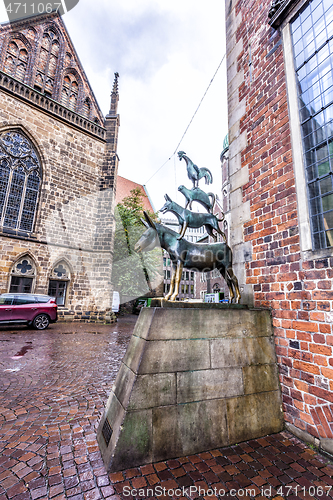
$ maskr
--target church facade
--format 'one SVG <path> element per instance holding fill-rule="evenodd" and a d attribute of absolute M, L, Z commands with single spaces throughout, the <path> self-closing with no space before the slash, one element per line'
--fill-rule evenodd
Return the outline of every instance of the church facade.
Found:
<path fill-rule="evenodd" d="M 112 288 L 111 279 L 114 195 L 118 164 L 117 145 L 119 118 L 117 113 L 118 93 L 118 74 L 115 74 L 109 113 L 104 119 L 61 17 L 55 13 L 28 18 L 1 26 L 0 36 L 0 292 L 29 292 L 56 295 L 60 317 L 78 320 L 104 320 L 110 318 Z"/>
<path fill-rule="evenodd" d="M 333 54 L 332 46 L 333 28 L 333 6 L 330 0 L 227 0 L 226 5 L 229 138 L 230 241 L 234 252 L 235 270 L 240 282 L 244 303 L 271 309 L 283 400 L 283 409 L 287 427 L 298 436 L 333 453 L 333 365 L 332 361 L 333 247 Z"/>

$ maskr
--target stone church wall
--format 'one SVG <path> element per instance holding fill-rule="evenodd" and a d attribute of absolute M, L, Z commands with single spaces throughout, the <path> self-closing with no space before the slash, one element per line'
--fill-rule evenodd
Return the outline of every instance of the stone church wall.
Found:
<path fill-rule="evenodd" d="M 55 12 L 22 19 L 1 26 L 0 41 L 0 170 L 4 178 L 0 186 L 0 293 L 22 289 L 38 293 L 52 293 L 57 296 L 59 315 L 73 319 L 98 320 L 110 319 L 112 287 L 111 281 L 114 195 L 118 167 L 117 144 L 119 118 L 117 112 L 119 74 L 115 73 L 109 114 L 104 118 L 61 17 Z M 39 192 L 37 208 L 35 204 L 35 192 Z M 29 142 L 28 148 L 23 144 L 25 139 Z"/>
<path fill-rule="evenodd" d="M 103 314 L 111 308 L 111 268 L 112 254 L 111 250 L 113 217 L 112 215 L 113 191 L 110 187 L 100 192 L 102 170 L 105 160 L 106 143 L 66 124 L 22 101 L 1 91 L 0 96 L 0 132 L 17 130 L 25 135 L 33 144 L 40 158 L 43 178 L 34 231 L 28 238 L 17 233 L 12 236 L 4 231 L 1 235 L 1 261 L 0 292 L 7 292 L 9 288 L 9 272 L 16 260 L 26 252 L 36 261 L 38 269 L 34 287 L 35 293 L 48 293 L 48 281 L 53 266 L 63 257 L 71 270 L 71 281 L 68 289 L 65 308 L 59 308 L 59 313 L 75 319 L 104 318 Z"/>

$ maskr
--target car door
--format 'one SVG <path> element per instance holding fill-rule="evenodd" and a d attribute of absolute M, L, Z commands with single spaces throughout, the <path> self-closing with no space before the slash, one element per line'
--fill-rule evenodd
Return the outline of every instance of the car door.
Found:
<path fill-rule="evenodd" d="M 16 295 L 14 300 L 14 304 L 11 321 L 22 322 L 29 322 L 33 320 L 36 314 L 38 304 L 37 304 L 34 296 L 27 295 L 21 294 L 23 295 Z"/>
<path fill-rule="evenodd" d="M 14 296 L 12 295 L 1 295 L 0 298 L 0 323 L 4 322 L 2 323 L 10 322 L 12 317 L 13 305 Z"/>

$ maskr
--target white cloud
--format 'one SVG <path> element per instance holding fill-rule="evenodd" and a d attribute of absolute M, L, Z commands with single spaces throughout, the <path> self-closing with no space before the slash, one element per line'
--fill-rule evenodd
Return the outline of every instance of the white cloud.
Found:
<path fill-rule="evenodd" d="M 224 5 L 220 0 L 207 0 L 203 9 L 202 2 L 190 0 L 159 1 L 155 0 L 99 2 L 98 14 L 91 17 L 90 24 L 92 31 L 98 26 L 103 36 L 86 36 L 83 42 L 80 28 L 86 15 L 84 7 L 88 0 L 80 0 L 81 14 L 68 25 L 104 114 L 108 109 L 114 71 L 120 72 L 119 89 L 120 94 L 119 109 L 121 125 L 119 135 L 120 174 L 140 183 L 146 183 L 158 168 L 172 155 L 203 95 L 224 53 L 225 42 L 224 25 Z M 221 180 L 219 156 L 227 129 L 225 62 L 220 69 L 182 143 L 180 149 L 184 150 L 198 166 L 204 166 L 212 170 L 216 180 L 212 188 L 216 194 L 221 192 Z M 171 159 L 146 185 L 157 210 L 162 206 L 165 192 L 179 202 L 183 202 L 182 196 L 176 191 L 181 182 L 189 186 L 184 163 L 175 158 Z"/>

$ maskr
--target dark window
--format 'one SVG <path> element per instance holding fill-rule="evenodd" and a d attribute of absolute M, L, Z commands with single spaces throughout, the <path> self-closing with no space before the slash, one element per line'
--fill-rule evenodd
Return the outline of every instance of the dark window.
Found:
<path fill-rule="evenodd" d="M 30 293 L 32 288 L 33 278 L 30 278 L 13 276 L 11 278 L 10 290 L 8 291 L 11 293 Z"/>
<path fill-rule="evenodd" d="M 4 132 L 0 136 L 0 225 L 8 228 L 21 230 L 32 233 L 35 216 L 41 183 L 41 170 L 39 161 L 33 146 L 30 142 L 24 135 L 17 131 Z"/>
<path fill-rule="evenodd" d="M 50 280 L 49 283 L 48 295 L 56 298 L 56 303 L 59 305 L 65 305 L 65 301 L 67 285 L 67 281 L 54 280 Z"/>
<path fill-rule="evenodd" d="M 333 97 L 333 5 L 331 0 L 312 0 L 297 16 L 291 24 L 291 28 L 299 101 L 298 100 L 301 125 L 305 167 L 309 201 L 313 245 L 315 249 L 333 246 Z"/>

